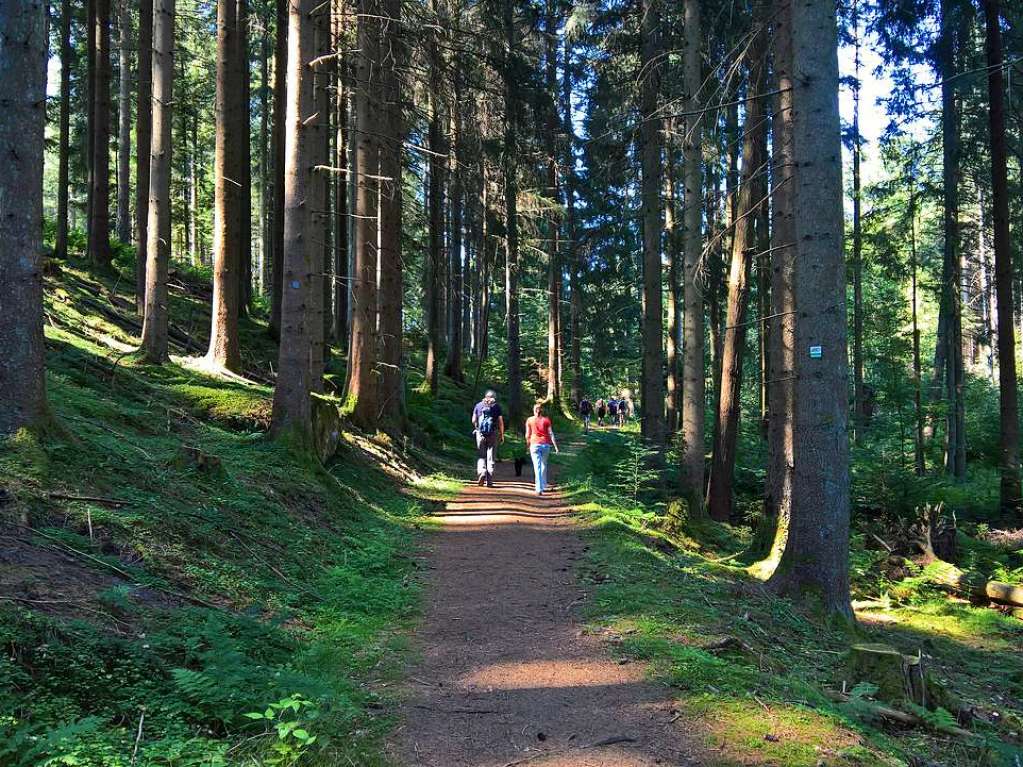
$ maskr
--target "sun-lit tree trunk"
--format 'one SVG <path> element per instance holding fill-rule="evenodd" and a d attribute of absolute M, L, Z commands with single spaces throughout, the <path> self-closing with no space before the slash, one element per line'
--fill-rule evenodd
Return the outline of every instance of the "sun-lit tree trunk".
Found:
<path fill-rule="evenodd" d="M 859 17 L 859 0 L 853 0 L 852 15 L 854 50 L 854 71 L 852 88 L 853 104 L 852 137 L 852 267 L 854 320 L 853 325 L 853 386 L 854 439 L 859 443 L 867 426 L 864 384 L 863 336 L 863 250 L 861 196 L 860 76 L 861 68 Z"/>
<path fill-rule="evenodd" d="M 173 104 L 175 0 L 155 0 L 152 33 L 152 97 L 151 101 L 152 127 L 150 166 L 149 216 L 146 229 L 148 240 L 146 251 L 147 255 L 145 305 L 142 336 L 142 356 L 149 363 L 161 364 L 168 359 L 168 336 L 169 312 L 167 278 L 171 247 L 171 200 L 170 195 Z"/>
<path fill-rule="evenodd" d="M 330 69 L 325 60 L 330 44 L 330 3 L 321 3 L 316 7 L 312 21 L 314 28 L 314 50 L 311 59 L 318 62 L 313 68 L 313 109 L 308 120 L 307 142 L 310 160 L 315 170 L 306 198 L 308 228 L 305 238 L 309 249 L 310 267 L 307 310 L 309 343 L 310 389 L 316 393 L 323 393 L 330 297 L 325 279 L 331 261 L 329 195 L 330 174 L 328 170 L 331 99 L 330 92 Z"/>
<path fill-rule="evenodd" d="M 1000 407 L 1000 505 L 1003 510 L 1019 515 L 1021 500 L 1018 403 L 1013 315 L 1013 260 L 1010 241 L 1003 61 L 1001 38 L 999 0 L 983 0 L 986 25 L 986 50 L 988 74 L 989 118 L 994 247 L 996 277 Z"/>
<path fill-rule="evenodd" d="M 579 246 L 576 219 L 575 198 L 577 182 L 575 168 L 575 145 L 576 141 L 572 111 L 572 43 L 565 34 L 564 47 L 561 103 L 562 118 L 567 139 L 565 143 L 565 182 L 566 234 L 567 240 L 565 252 L 569 273 L 569 308 L 571 391 L 572 406 L 577 406 L 583 397 L 581 354 L 582 331 L 581 327 L 582 297 L 580 274 L 581 269 L 582 251 Z"/>
<path fill-rule="evenodd" d="M 441 99 L 442 76 L 438 34 L 437 30 L 429 30 L 428 35 L 429 91 L 428 95 L 429 109 L 428 141 L 429 147 L 427 203 L 428 207 L 428 249 L 424 293 L 425 305 L 424 309 L 427 329 L 426 368 L 425 379 L 431 393 L 436 394 L 438 389 L 443 317 L 442 313 L 443 231 L 444 222 L 443 207 L 443 167 L 446 150 L 443 137 Z M 430 9 L 433 16 L 439 19 L 437 0 L 431 0 Z"/>
<path fill-rule="evenodd" d="M 116 229 L 119 241 L 126 244 L 131 242 L 130 195 L 131 139 L 131 73 L 132 25 L 130 11 L 127 0 L 121 0 L 119 10 L 119 76 L 118 99 L 118 139 Z"/>
<path fill-rule="evenodd" d="M 518 36 L 515 24 L 514 0 L 502 0 L 505 52 L 502 71 L 505 113 L 503 161 L 505 202 L 506 256 L 505 282 L 507 325 L 507 346 L 508 424 L 518 424 L 522 417 L 522 388 L 519 299 L 518 182 L 518 140 L 519 84 L 515 77 L 515 57 L 518 50 Z"/>
<path fill-rule="evenodd" d="M 233 55 L 232 66 L 234 76 L 233 105 L 234 134 L 237 142 L 232 178 L 236 184 L 237 198 L 236 214 L 238 218 L 237 232 L 238 266 L 236 277 L 239 281 L 238 294 L 238 315 L 246 316 L 251 299 L 252 274 L 253 270 L 252 246 L 251 199 L 251 80 L 249 62 L 249 11 L 248 0 L 236 0 L 235 23 L 236 36 L 232 50 Z"/>
<path fill-rule="evenodd" d="M 271 281 L 269 254 L 269 243 L 271 236 L 271 206 L 269 156 L 270 127 L 269 118 L 270 90 L 269 86 L 270 70 L 270 45 L 269 34 L 264 21 L 260 39 L 260 62 L 259 109 L 260 113 L 259 136 L 259 167 L 258 182 L 260 242 L 258 270 L 258 282 L 261 295 L 266 295 Z"/>
<path fill-rule="evenodd" d="M 380 200 L 379 303 L 380 358 L 378 426 L 392 431 L 402 429 L 404 416 L 404 378 L 402 366 L 402 322 L 403 268 L 401 242 L 402 228 L 402 156 L 405 134 L 399 71 L 408 55 L 403 44 L 401 24 L 402 0 L 383 0 L 383 24 L 381 38 L 382 63 L 380 89 L 382 109 L 380 162 L 381 188 Z"/>
<path fill-rule="evenodd" d="M 941 29 L 938 51 L 940 65 L 942 106 L 941 115 L 943 163 L 943 227 L 944 233 L 942 287 L 942 303 L 946 320 L 944 342 L 946 417 L 946 472 L 959 480 L 966 477 L 966 445 L 964 400 L 965 374 L 962 345 L 961 267 L 959 209 L 959 186 L 961 182 L 961 142 L 960 110 L 955 82 L 950 80 L 956 69 L 956 51 L 959 44 L 958 16 L 951 7 L 951 0 L 941 0 Z"/>
<path fill-rule="evenodd" d="M 348 173 L 335 176 L 334 193 L 334 266 L 333 339 L 336 346 L 347 348 L 349 330 L 348 321 L 349 259 L 348 244 L 349 234 Z M 336 82 L 334 110 L 335 118 L 335 148 L 334 165 L 340 169 L 348 170 L 348 100 L 349 94 L 348 67 L 346 62 L 340 60 L 336 67 Z M 334 49 L 340 50 L 346 38 L 345 31 L 344 0 L 334 0 L 333 20 L 334 26 Z"/>
<path fill-rule="evenodd" d="M 111 0 L 94 0 L 94 17 L 90 35 L 95 61 L 91 95 L 92 99 L 90 211 L 88 257 L 92 263 L 99 266 L 108 266 L 111 262 L 109 206 L 110 190 L 109 167 L 111 107 L 110 89 L 111 71 L 110 48 Z"/>
<path fill-rule="evenodd" d="M 853 621 L 849 588 L 849 526 L 848 371 L 845 264 L 842 244 L 843 224 L 841 132 L 838 104 L 839 81 L 836 6 L 824 0 L 791 5 L 792 73 L 814 72 L 814 78 L 793 78 L 792 138 L 797 164 L 793 174 L 792 199 L 795 237 L 795 287 L 796 311 L 792 497 L 787 539 L 778 564 L 769 582 L 776 591 L 789 596 L 819 598 L 825 611 Z"/>
<path fill-rule="evenodd" d="M 272 154 L 273 158 L 273 175 L 272 196 L 273 200 L 271 240 L 271 286 L 270 303 L 271 307 L 269 329 L 272 336 L 280 338 L 281 314 L 283 296 L 284 232 L 285 145 L 287 100 L 288 44 L 289 9 L 288 0 L 276 0 L 276 33 L 274 57 L 274 120 Z"/>
<path fill-rule="evenodd" d="M 663 319 L 661 245 L 663 220 L 661 196 L 662 176 L 662 150 L 661 119 L 657 114 L 661 67 L 660 12 L 657 0 L 644 0 L 641 4 L 640 110 L 642 122 L 639 130 L 640 142 L 643 251 L 642 354 L 642 378 L 641 387 L 642 431 L 644 438 L 655 444 L 664 442 L 665 437 L 663 405 L 665 396 L 663 373 Z"/>
<path fill-rule="evenodd" d="M 687 113 L 683 143 L 684 187 L 685 211 L 683 219 L 684 233 L 684 281 L 683 300 L 684 323 L 683 359 L 681 493 L 689 505 L 689 514 L 702 516 L 704 496 L 704 436 L 705 384 L 703 299 L 699 272 L 702 262 L 702 198 L 703 191 L 701 162 L 702 124 L 700 89 L 702 82 L 700 0 L 684 0 L 685 30 L 684 73 L 685 109 Z"/>
<path fill-rule="evenodd" d="M 0 198 L 3 208 L 0 225 L 0 347 L 0 437 L 26 427 L 38 426 L 47 416 L 43 319 L 42 211 L 47 58 L 48 52 L 46 6 L 43 0 L 8 0 L 0 15 L 0 102 L 5 108 L 0 124 L 0 154 L 6 159 L 0 178 Z"/>
<path fill-rule="evenodd" d="M 723 340 L 720 388 L 708 493 L 708 508 L 711 518 L 720 521 L 729 521 L 732 512 L 734 475 L 741 404 L 740 400 L 747 331 L 748 304 L 753 256 L 757 248 L 755 227 L 757 212 L 761 205 L 766 185 L 762 183 L 765 171 L 766 131 L 763 85 L 766 33 L 762 26 L 766 14 L 757 11 L 753 23 L 756 27 L 749 49 L 748 85 L 742 145 L 742 174 L 735 200 L 735 209 L 725 331 Z"/>
<path fill-rule="evenodd" d="M 57 211 L 55 249 L 55 255 L 59 258 L 66 258 L 68 254 L 67 242 L 68 232 L 69 201 L 70 119 L 70 87 L 72 62 L 71 33 L 71 0 L 61 0 L 60 46 L 60 58 L 61 66 L 57 197 Z"/>
<path fill-rule="evenodd" d="M 548 262 L 547 267 L 547 388 L 546 397 L 556 412 L 560 407 L 561 383 L 561 336 L 560 332 L 562 248 L 560 212 L 553 212 L 546 217 Z M 550 100 L 545 120 L 543 140 L 546 157 L 546 195 L 553 201 L 559 201 L 561 194 L 558 172 L 558 157 L 557 134 L 559 127 L 557 75 L 557 9 L 554 0 L 547 0 L 545 14 L 545 37 L 544 66 L 546 94 Z"/>
<path fill-rule="evenodd" d="M 136 248 L 136 271 L 135 278 L 137 312 L 141 317 L 145 311 L 146 276 L 148 237 L 148 215 L 152 126 L 151 104 L 152 93 L 153 0 L 140 0 L 138 7 L 139 14 L 136 99 L 136 118 L 135 129 L 136 151 L 135 226 L 137 239 Z"/>
<path fill-rule="evenodd" d="M 674 131 L 673 122 L 670 118 L 665 121 L 665 134 L 669 137 L 666 143 L 665 184 L 665 227 L 666 255 L 668 263 L 668 284 L 666 294 L 666 365 L 667 369 L 665 402 L 666 424 L 666 433 L 669 437 L 677 432 L 680 422 L 680 400 L 681 396 L 680 361 L 682 322 L 680 294 L 680 274 L 683 268 L 679 226 L 677 221 L 676 168 L 674 143 L 671 138 Z"/>
<path fill-rule="evenodd" d="M 451 145 L 449 153 L 450 206 L 449 265 L 451 292 L 451 327 L 445 366 L 445 374 L 456 381 L 463 381 L 462 362 L 462 324 L 463 276 L 462 265 L 464 186 L 464 157 L 461 100 L 463 96 L 462 75 L 457 69 L 453 76 L 453 87 L 450 120 Z"/>
<path fill-rule="evenodd" d="M 314 256 L 321 251 L 308 241 L 310 212 L 308 202 L 314 182 L 310 129 L 308 121 L 314 110 L 313 71 L 309 65 L 315 51 L 315 34 L 312 16 L 319 0 L 289 0 L 286 26 L 279 27 L 278 35 L 287 30 L 287 61 L 286 98 L 282 125 L 285 129 L 284 169 L 284 236 L 283 249 L 277 252 L 282 256 L 283 293 L 281 298 L 280 333 L 277 380 L 274 392 L 271 433 L 275 438 L 287 440 L 301 449 L 310 449 L 313 439 L 309 352 L 310 317 L 307 308 L 311 286 L 310 277 Z"/>
<path fill-rule="evenodd" d="M 911 274 L 911 311 L 912 333 L 914 399 L 915 428 L 914 433 L 914 463 L 917 476 L 925 475 L 924 432 L 924 416 L 922 404 L 922 370 L 920 336 L 920 330 L 918 324 L 918 259 L 916 235 L 916 211 L 917 207 L 916 192 L 916 179 L 915 174 L 910 179 L 909 211 Z"/>
<path fill-rule="evenodd" d="M 240 280 L 239 276 L 241 249 L 240 213 L 241 191 L 236 173 L 239 166 L 240 143 L 244 140 L 238 133 L 239 122 L 237 89 L 241 86 L 237 79 L 236 47 L 240 44 L 238 31 L 237 0 L 217 0 L 215 136 L 214 182 L 215 213 L 214 218 L 214 259 L 212 312 L 209 347 L 207 357 L 210 362 L 231 371 L 240 372 L 242 366 L 238 328 Z"/>
<path fill-rule="evenodd" d="M 380 39 L 382 8 L 379 0 L 359 0 L 357 46 L 360 52 L 356 60 L 355 93 L 356 126 L 354 131 L 356 173 L 354 223 L 354 260 L 352 298 L 352 323 L 349 362 L 347 404 L 353 418 L 361 427 L 373 428 L 377 424 L 379 410 L 378 361 L 379 339 L 377 328 L 378 215 L 379 179 L 381 175 L 381 123 L 379 93 L 381 50 Z"/>

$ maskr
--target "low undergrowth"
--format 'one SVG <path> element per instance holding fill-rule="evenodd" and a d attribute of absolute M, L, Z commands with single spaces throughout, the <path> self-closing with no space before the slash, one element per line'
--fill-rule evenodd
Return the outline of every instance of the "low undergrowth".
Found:
<path fill-rule="evenodd" d="M 624 476 L 613 471 L 642 451 L 632 434 L 592 432 L 568 472 L 574 491 L 590 501 L 581 507 L 588 515 L 588 557 L 580 575 L 591 587 L 587 613 L 592 630 L 603 635 L 619 655 L 648 661 L 656 678 L 677 689 L 679 710 L 706 745 L 708 763 L 716 765 L 996 765 L 1017 766 L 1023 758 L 1023 659 L 1023 623 L 994 611 L 931 594 L 914 603 L 861 612 L 855 633 L 822 621 L 811 607 L 776 598 L 732 558 L 749 543 L 749 530 L 707 523 L 687 525 L 672 537 L 664 533 L 664 509 L 654 482 L 642 481 L 642 464 Z M 853 686 L 847 675 L 846 652 L 853 641 L 888 642 L 907 654 L 922 654 L 941 685 L 973 712 L 970 737 L 947 735 L 948 712 L 920 712 L 921 727 L 892 726 L 875 718 L 875 708 L 867 704 L 871 690 Z M 845 690 L 849 702 L 837 703 L 833 693 Z"/>

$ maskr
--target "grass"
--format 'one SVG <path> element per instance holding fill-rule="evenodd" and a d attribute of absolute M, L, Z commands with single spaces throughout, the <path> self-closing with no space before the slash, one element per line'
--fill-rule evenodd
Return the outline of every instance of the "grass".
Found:
<path fill-rule="evenodd" d="M 409 473 L 417 492 L 404 493 L 359 435 L 349 435 L 336 458 L 326 466 L 308 464 L 264 437 L 272 392 L 264 385 L 220 378 L 179 357 L 162 368 L 139 365 L 127 351 L 136 343 L 126 296 L 117 293 L 115 279 L 98 279 L 68 262 L 47 291 L 48 388 L 59 431 L 43 440 L 23 431 L 0 448 L 0 525 L 6 540 L 0 568 L 0 765 L 154 765 L 331 764 L 383 765 L 383 739 L 391 724 L 385 704 L 403 658 L 405 630 L 417 613 L 418 595 L 411 551 L 430 498 L 453 492 L 452 480 Z M 245 320 L 242 340 L 257 375 L 274 348 L 259 321 Z M 172 322 L 202 317 L 202 283 L 186 283 L 172 298 Z M 199 346 L 206 328 L 196 319 L 190 329 Z"/>
<path fill-rule="evenodd" d="M 604 636 L 618 655 L 649 661 L 654 677 L 677 690 L 679 708 L 707 749 L 709 763 L 716 765 L 903 765 L 918 764 L 1015 766 L 1023 756 L 1020 721 L 1023 696 L 1022 623 L 990 609 L 972 607 L 937 594 L 922 595 L 919 602 L 861 614 L 859 628 L 852 635 L 819 619 L 812 607 L 780 600 L 726 556 L 741 551 L 748 541 L 748 531 L 710 523 L 690 524 L 674 538 L 662 532 L 663 507 L 657 487 L 648 482 L 625 481 L 612 471 L 638 450 L 632 433 L 592 433 L 566 474 L 576 492 L 586 498 L 588 557 L 580 575 L 593 586 L 586 614 L 592 631 Z M 852 688 L 844 656 L 852 641 L 887 642 L 912 655 L 921 652 L 946 689 L 977 712 L 971 739 L 950 739 L 935 727 L 893 728 L 869 717 L 865 705 L 836 703 L 826 692 Z"/>

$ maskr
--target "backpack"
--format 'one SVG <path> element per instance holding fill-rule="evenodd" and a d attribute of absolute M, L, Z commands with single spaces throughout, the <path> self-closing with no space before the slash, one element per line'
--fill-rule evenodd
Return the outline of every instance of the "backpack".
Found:
<path fill-rule="evenodd" d="M 482 435 L 491 435 L 494 431 L 494 420 L 491 409 L 490 407 L 486 407 L 481 410 L 477 425 L 478 432 Z"/>

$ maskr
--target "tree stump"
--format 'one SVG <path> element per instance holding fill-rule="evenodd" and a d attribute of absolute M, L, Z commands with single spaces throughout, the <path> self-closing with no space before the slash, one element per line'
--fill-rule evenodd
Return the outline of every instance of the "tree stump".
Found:
<path fill-rule="evenodd" d="M 330 401 L 314 396 L 312 402 L 313 447 L 317 456 L 322 463 L 326 463 L 336 452 L 340 441 L 340 415 L 337 407 Z"/>
<path fill-rule="evenodd" d="M 933 707 L 932 684 L 926 673 L 925 666 L 920 657 L 904 655 L 889 645 L 877 643 L 852 645 L 848 659 L 849 667 L 854 683 L 867 682 L 877 686 L 876 699 L 894 703 L 908 701 L 920 707 Z"/>
<path fill-rule="evenodd" d="M 221 476 L 224 472 L 220 457 L 203 452 L 200 448 L 194 446 L 182 445 L 174 461 L 175 466 L 182 469 L 192 468 L 199 472 L 214 476 Z"/>

